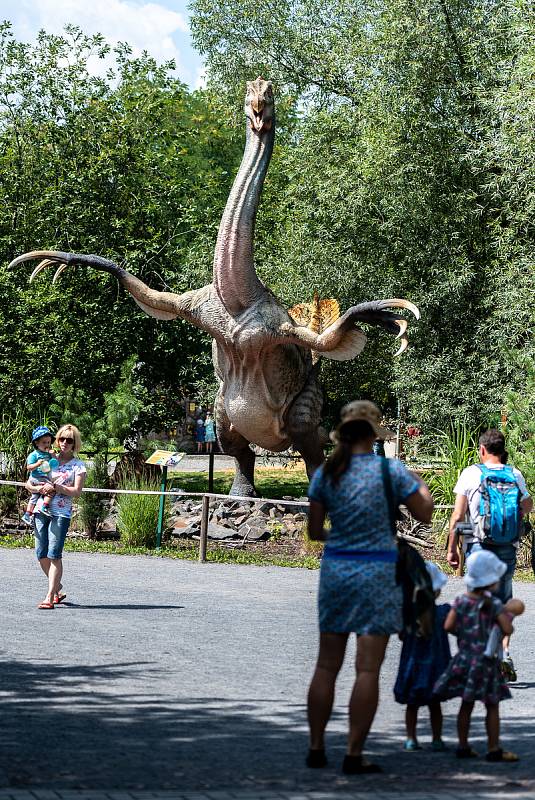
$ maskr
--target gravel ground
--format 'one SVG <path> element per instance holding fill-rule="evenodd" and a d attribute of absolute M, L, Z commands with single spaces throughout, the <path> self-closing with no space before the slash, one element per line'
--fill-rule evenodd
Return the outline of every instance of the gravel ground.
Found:
<path fill-rule="evenodd" d="M 306 744 L 305 697 L 317 646 L 315 598 L 318 573 L 305 570 L 194 563 L 152 558 L 71 553 L 65 556 L 67 604 L 50 612 L 35 609 L 44 592 L 44 579 L 30 551 L 0 549 L 2 568 L 2 631 L 0 689 L 3 722 L 0 732 L 0 787 L 7 787 L 38 790 L 103 790 L 207 792 L 236 792 L 239 797 L 259 797 L 262 790 L 303 797 L 313 790 L 325 797 L 350 792 L 396 793 L 447 792 L 450 799 L 468 791 L 532 793 L 535 789 L 535 761 L 531 749 L 535 735 L 535 584 L 518 584 L 515 591 L 528 604 L 512 642 L 520 679 L 513 689 L 513 700 L 502 704 L 504 744 L 518 751 L 523 761 L 513 766 L 489 765 L 482 760 L 457 763 L 451 754 L 403 753 L 402 709 L 393 702 L 391 690 L 397 669 L 399 642 L 392 640 L 382 675 L 382 700 L 368 748 L 385 769 L 385 775 L 354 780 L 342 776 L 339 767 L 344 752 L 347 701 L 352 679 L 353 644 L 340 678 L 328 745 L 331 767 L 313 772 L 303 767 Z M 473 722 L 474 746 L 484 753 L 483 709 L 477 709 Z M 446 705 L 446 738 L 454 746 L 455 701 Z M 453 598 L 463 587 L 454 579 L 446 587 L 445 598 Z M 428 726 L 423 718 L 421 740 L 428 742 Z"/>

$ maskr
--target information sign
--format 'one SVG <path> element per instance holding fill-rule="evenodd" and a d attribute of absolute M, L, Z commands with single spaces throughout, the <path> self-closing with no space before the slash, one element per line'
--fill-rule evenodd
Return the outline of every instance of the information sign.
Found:
<path fill-rule="evenodd" d="M 164 467 L 168 467 L 179 463 L 183 458 L 185 454 L 184 452 L 176 452 L 161 450 L 157 450 L 152 453 L 152 455 L 144 462 L 148 464 Z"/>

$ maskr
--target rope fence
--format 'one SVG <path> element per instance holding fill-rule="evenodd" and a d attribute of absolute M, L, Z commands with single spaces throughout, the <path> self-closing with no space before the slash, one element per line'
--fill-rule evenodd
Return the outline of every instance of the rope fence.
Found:
<path fill-rule="evenodd" d="M 244 502 L 252 504 L 263 504 L 267 503 L 292 507 L 298 507 L 302 510 L 310 505 L 309 500 L 288 500 L 272 498 L 260 498 L 237 496 L 208 492 L 192 492 L 183 490 L 179 488 L 171 491 L 155 490 L 110 489 L 91 487 L 83 487 L 82 492 L 89 493 L 113 495 L 140 495 L 157 496 L 161 498 L 170 497 L 177 498 L 198 497 L 202 498 L 201 519 L 199 546 L 199 562 L 206 562 L 210 499 L 217 499 L 232 502 Z M 26 488 L 26 483 L 19 481 L 0 480 L 0 485 Z M 440 504 L 435 506 L 435 510 L 453 510 L 453 505 Z M 157 546 L 158 550 L 161 542 L 161 530 Z M 413 537 L 407 536 L 409 540 Z"/>

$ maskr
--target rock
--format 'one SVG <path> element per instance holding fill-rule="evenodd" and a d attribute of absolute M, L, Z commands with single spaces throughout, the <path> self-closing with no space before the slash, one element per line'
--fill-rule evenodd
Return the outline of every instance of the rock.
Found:
<path fill-rule="evenodd" d="M 216 540 L 232 539 L 242 536 L 237 531 L 231 528 L 220 525 L 216 525 L 212 523 L 209 523 L 208 528 L 208 538 Z"/>
<path fill-rule="evenodd" d="M 198 535 L 200 532 L 200 521 L 191 521 L 187 527 L 183 529 L 177 529 L 177 532 L 180 531 L 180 535 L 185 538 L 191 538 L 195 535 Z"/>
<path fill-rule="evenodd" d="M 255 541 L 266 540 L 270 538 L 271 533 L 265 522 L 253 520 L 250 518 L 248 522 L 241 526 L 238 533 L 243 536 L 248 541 Z"/>

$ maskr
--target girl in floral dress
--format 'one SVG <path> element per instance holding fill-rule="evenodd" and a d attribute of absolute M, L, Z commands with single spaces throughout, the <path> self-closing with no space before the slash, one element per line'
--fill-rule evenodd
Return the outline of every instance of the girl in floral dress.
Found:
<path fill-rule="evenodd" d="M 505 635 L 512 633 L 512 624 L 509 616 L 505 613 L 502 602 L 492 595 L 506 569 L 506 565 L 493 553 L 487 550 L 473 552 L 467 559 L 465 580 L 468 592 L 456 598 L 444 624 L 445 630 L 457 636 L 458 651 L 435 685 L 434 693 L 441 701 L 459 696 L 462 700 L 457 720 L 459 744 L 456 752 L 457 758 L 470 758 L 479 755 L 469 746 L 468 737 L 472 712 L 477 699 L 486 705 L 486 724 L 488 743 L 487 762 L 512 762 L 518 760 L 518 756 L 501 748 L 499 737 L 499 702 L 511 696 L 497 659 L 485 657 L 484 652 L 492 626 L 497 623 Z"/>

